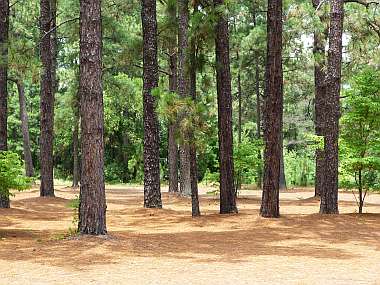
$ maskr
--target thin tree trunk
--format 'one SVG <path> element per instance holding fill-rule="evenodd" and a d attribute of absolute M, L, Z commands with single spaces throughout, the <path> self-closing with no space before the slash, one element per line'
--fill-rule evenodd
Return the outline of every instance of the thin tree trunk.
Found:
<path fill-rule="evenodd" d="M 0 0 L 0 151 L 7 151 L 7 122 L 8 110 L 7 106 L 8 94 L 7 86 L 8 68 L 8 42 L 9 20 L 9 0 Z M 10 204 L 8 195 L 0 195 L 0 208 L 9 208 Z"/>
<path fill-rule="evenodd" d="M 169 176 L 169 193 L 178 193 L 178 145 L 176 141 L 177 122 L 170 122 L 168 128 L 168 154 Z M 174 38 L 169 44 L 169 55 L 170 53 L 169 62 L 170 69 L 169 84 L 169 88 L 171 92 L 177 92 L 177 40 L 175 35 Z M 168 13 L 170 17 L 176 18 L 176 5 L 174 9 L 170 9 Z"/>
<path fill-rule="evenodd" d="M 21 127 L 23 139 L 23 151 L 25 164 L 25 168 L 26 176 L 30 177 L 34 177 L 34 169 L 31 151 L 30 135 L 29 131 L 28 122 L 28 116 L 26 107 L 26 103 L 25 90 L 24 85 L 21 79 L 15 78 L 9 78 L 10 81 L 14 82 L 17 86 L 19 98 L 20 113 Z"/>
<path fill-rule="evenodd" d="M 238 87 L 238 145 L 240 146 L 242 142 L 242 93 L 241 78 L 241 74 L 240 65 L 239 67 L 237 79 Z M 237 175 L 236 184 L 236 196 L 241 188 L 242 180 L 242 174 L 240 170 Z M 237 56 L 237 60 L 239 63 L 239 52 L 237 51 L 236 56 Z"/>
<path fill-rule="evenodd" d="M 194 133 L 190 131 L 190 141 L 189 139 L 190 147 L 190 166 L 191 186 L 192 208 L 192 216 L 195 217 L 200 216 L 199 202 L 198 191 L 198 177 L 197 156 L 197 152 L 195 142 Z M 190 79 L 190 95 L 195 103 L 197 99 L 196 86 L 197 88 L 197 82 L 196 78 L 197 74 L 196 49 L 195 39 L 192 39 L 190 43 L 190 51 L 189 49 L 190 57 L 189 67 Z"/>
<path fill-rule="evenodd" d="M 363 213 L 363 209 L 364 201 L 363 196 L 362 179 L 362 171 L 360 168 L 359 172 L 358 177 L 359 175 L 359 182 L 358 180 L 359 184 L 359 214 L 362 214 Z"/>
<path fill-rule="evenodd" d="M 315 93 L 315 134 L 322 137 L 324 134 L 325 107 L 326 87 L 326 71 L 325 73 L 326 63 L 325 48 L 328 35 L 328 29 L 325 15 L 320 16 L 320 20 L 325 27 L 325 31 L 321 32 L 318 28 L 314 32 L 314 45 L 313 49 L 314 59 L 314 71 Z M 324 163 L 324 149 L 317 149 L 315 154 L 316 160 L 315 190 L 315 196 L 321 196 L 323 184 L 323 179 L 325 174 Z M 313 0 L 312 3 L 315 10 L 320 4 L 321 0 Z"/>
<path fill-rule="evenodd" d="M 325 120 L 325 146 L 324 150 L 325 154 L 325 174 L 321 196 L 320 214 L 338 214 L 338 150 L 339 126 L 340 101 L 339 103 L 341 80 L 342 48 L 343 23 L 344 17 L 344 0 L 331 0 L 329 46 L 327 76 L 327 92 L 325 104 L 326 113 Z"/>
<path fill-rule="evenodd" d="M 265 145 L 264 158 L 264 180 L 261 209 L 259 214 L 264 217 L 279 217 L 279 189 L 280 171 L 281 149 L 282 116 L 283 112 L 283 84 L 282 61 L 282 0 L 268 0 L 267 25 L 267 54 L 266 77 L 266 94 L 264 120 L 265 125 L 264 130 Z"/>
<path fill-rule="evenodd" d="M 79 218 L 78 229 L 81 234 L 102 235 L 107 234 L 106 223 L 106 203 L 104 177 L 104 126 L 103 103 L 102 78 L 102 34 L 101 11 L 101 0 L 80 0 L 80 82 L 79 84 L 81 116 L 81 140 L 82 164 L 80 194 Z"/>
<path fill-rule="evenodd" d="M 219 153 L 220 183 L 220 214 L 237 213 L 238 211 L 236 204 L 234 181 L 233 147 L 232 122 L 232 105 L 231 82 L 230 66 L 229 45 L 229 39 L 228 22 L 226 16 L 222 15 L 219 15 L 215 32 L 216 36 L 215 40 L 216 64 L 216 73 L 218 105 Z M 224 0 L 213 0 L 214 6 L 216 8 L 220 5 L 224 5 Z"/>
<path fill-rule="evenodd" d="M 159 150 L 159 128 L 157 115 L 155 109 L 155 99 L 151 93 L 154 88 L 158 87 L 158 70 L 157 47 L 157 31 L 156 4 L 156 0 L 142 0 L 142 13 L 141 11 L 143 34 L 143 79 L 144 131 L 144 207 L 149 208 L 162 208 L 160 185 L 160 173 Z"/>
<path fill-rule="evenodd" d="M 283 142 L 283 134 L 281 131 L 281 138 L 280 145 L 281 149 L 280 154 L 280 171 L 279 188 L 281 190 L 287 190 L 286 178 L 285 173 L 284 155 Z"/>
<path fill-rule="evenodd" d="M 73 180 L 72 187 L 76 189 L 79 185 L 80 177 L 79 156 L 79 116 L 75 116 L 74 124 L 73 137 Z"/>
<path fill-rule="evenodd" d="M 54 71 L 51 39 L 51 35 L 46 35 L 51 29 L 51 6 L 50 0 L 40 0 L 40 27 L 41 31 L 40 54 L 42 64 L 40 106 L 40 122 L 41 126 L 40 143 L 41 184 L 40 189 L 40 196 L 54 196 L 53 162 L 53 137 L 54 115 L 54 80 L 53 76 Z"/>
<path fill-rule="evenodd" d="M 188 37 L 189 17 L 188 0 L 178 0 L 178 16 L 179 20 L 178 33 L 178 84 L 177 86 L 179 95 L 182 97 L 189 97 L 189 72 L 188 68 L 189 64 L 189 55 L 188 57 L 189 50 Z M 191 193 L 190 150 L 188 143 L 183 143 L 180 147 L 180 191 L 181 195 L 190 197 Z M 187 114 L 181 114 L 182 116 Z"/>
<path fill-rule="evenodd" d="M 257 129 L 257 133 L 256 135 L 257 139 L 261 139 L 261 106 L 260 85 L 260 75 L 259 62 L 257 58 L 256 62 L 255 71 L 255 84 L 256 100 L 257 104 L 256 108 L 257 116 L 256 123 Z M 262 189 L 262 182 L 263 170 L 261 165 L 259 165 L 257 171 L 257 187 L 258 189 Z M 258 160 L 261 161 L 262 157 L 261 151 L 259 151 L 258 156 Z"/>

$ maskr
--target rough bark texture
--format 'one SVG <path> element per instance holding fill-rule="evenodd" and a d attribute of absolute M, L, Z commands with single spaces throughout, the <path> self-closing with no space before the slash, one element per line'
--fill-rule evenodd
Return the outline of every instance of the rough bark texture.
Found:
<path fill-rule="evenodd" d="M 237 79 L 238 89 L 238 143 L 239 147 L 242 141 L 242 95 L 241 76 L 241 72 L 240 67 L 239 67 Z M 236 183 L 235 188 L 236 186 L 236 194 L 237 196 L 238 192 L 241 188 L 242 180 L 242 176 L 240 170 L 237 174 Z M 237 60 L 239 63 L 239 53 L 237 50 Z"/>
<path fill-rule="evenodd" d="M 265 91 L 266 95 L 264 115 L 264 137 L 265 141 L 264 162 L 264 178 L 262 199 L 262 203 L 260 211 L 260 215 L 264 217 L 279 217 L 279 190 L 280 168 L 281 146 L 282 119 L 283 109 L 283 84 L 282 61 L 282 0 L 268 0 L 267 25 L 267 48 L 266 81 Z"/>
<path fill-rule="evenodd" d="M 229 35 L 227 18 L 223 15 L 219 15 L 215 32 L 216 36 L 215 41 L 216 51 L 216 67 L 218 107 L 219 162 L 220 172 L 220 214 L 234 213 L 238 213 L 235 196 L 234 177 L 233 152 L 232 119 L 232 105 L 231 82 L 229 47 Z M 215 7 L 225 4 L 223 0 L 214 0 L 213 2 Z"/>
<path fill-rule="evenodd" d="M 31 151 L 30 135 L 29 131 L 28 122 L 28 117 L 26 103 L 25 90 L 24 85 L 21 79 L 9 79 L 14 82 L 17 86 L 19 98 L 20 114 L 21 125 L 23 140 L 23 153 L 25 165 L 26 176 L 30 177 L 34 176 L 34 169 Z"/>
<path fill-rule="evenodd" d="M 325 27 L 325 31 L 321 31 L 317 29 L 314 32 L 313 55 L 314 53 L 314 71 L 315 93 L 315 134 L 322 137 L 324 134 L 325 107 L 326 87 L 326 63 L 325 48 L 327 40 L 328 32 L 325 15 L 321 15 L 320 20 Z M 324 174 L 325 173 L 324 166 L 324 149 L 318 149 L 315 154 L 316 158 L 315 192 L 315 196 L 320 196 L 322 191 Z M 312 3 L 315 9 L 320 5 L 321 0 L 313 0 Z"/>
<path fill-rule="evenodd" d="M 104 128 L 103 103 L 102 80 L 102 41 L 101 18 L 101 0 L 80 0 L 80 85 L 79 85 L 81 113 L 81 139 L 82 161 L 80 196 L 79 219 L 78 227 L 80 234 L 103 235 L 107 233 L 106 226 L 106 204 L 104 178 L 104 140 L 103 136 Z"/>
<path fill-rule="evenodd" d="M 7 86 L 8 64 L 8 41 L 9 19 L 9 0 L 0 0 L 0 151 L 4 151 L 7 150 L 7 114 L 8 110 L 7 107 L 8 93 Z M 8 196 L 0 195 L 0 208 L 9 208 L 10 205 Z"/>
<path fill-rule="evenodd" d="M 52 25 L 51 12 L 51 5 L 50 0 L 40 0 L 40 27 L 41 33 L 40 52 L 40 56 L 42 64 L 40 95 L 40 153 L 41 175 L 40 196 L 54 196 L 53 163 L 53 137 L 54 115 L 54 86 L 53 79 L 54 73 L 52 49 L 52 43 L 51 34 L 46 35 L 50 30 Z"/>
<path fill-rule="evenodd" d="M 157 48 L 157 31 L 156 8 L 156 0 L 142 0 L 142 13 L 141 11 L 143 34 L 143 88 L 144 122 L 144 207 L 149 208 L 162 208 L 160 185 L 159 145 L 159 128 L 157 115 L 155 109 L 155 100 L 151 93 L 153 89 L 158 86 L 158 71 Z"/>
<path fill-rule="evenodd" d="M 178 145 L 176 141 L 177 122 L 171 122 L 168 127 L 168 155 L 169 177 L 169 193 L 177 193 L 179 189 L 178 188 L 178 157 L 179 159 L 178 150 Z M 170 69 L 169 84 L 169 88 L 171 92 L 177 92 L 177 43 L 176 36 L 174 40 L 169 43 L 169 63 Z M 176 18 L 176 8 L 174 9 L 170 9 L 169 16 Z"/>
<path fill-rule="evenodd" d="M 344 0 L 331 0 L 329 44 L 327 78 L 327 91 L 325 105 L 326 112 L 325 123 L 325 139 L 324 137 L 325 146 L 324 150 L 325 154 L 325 174 L 321 196 L 320 214 L 338 214 L 338 150 L 339 126 L 340 101 L 339 103 L 341 80 L 342 50 L 343 18 L 344 19 Z"/>
<path fill-rule="evenodd" d="M 189 62 L 188 50 L 189 46 L 188 41 L 189 13 L 188 4 L 188 0 L 178 0 L 178 16 L 179 20 L 178 33 L 178 83 L 177 87 L 178 89 L 178 93 L 181 97 L 185 97 L 189 96 L 189 72 L 188 68 Z M 180 191 L 181 195 L 186 196 L 190 196 L 191 194 L 190 151 L 190 147 L 186 144 L 181 144 L 180 147 Z"/>

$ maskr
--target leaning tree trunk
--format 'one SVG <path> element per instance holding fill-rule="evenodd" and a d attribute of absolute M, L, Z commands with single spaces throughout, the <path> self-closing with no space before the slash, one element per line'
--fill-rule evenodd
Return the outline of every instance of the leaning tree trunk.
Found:
<path fill-rule="evenodd" d="M 26 176 L 30 177 L 34 177 L 34 169 L 31 151 L 30 135 L 29 131 L 28 122 L 28 117 L 26 105 L 25 89 L 22 80 L 17 78 L 9 78 L 9 80 L 13 81 L 17 86 L 19 98 L 20 114 L 21 125 L 23 140 L 23 150 L 25 165 Z"/>
<path fill-rule="evenodd" d="M 325 111 L 326 83 L 326 62 L 325 49 L 327 40 L 328 32 L 325 16 L 324 14 L 319 17 L 321 22 L 324 26 L 325 30 L 323 32 L 318 29 L 315 29 L 314 34 L 313 55 L 314 53 L 314 71 L 315 93 L 315 132 L 317 136 L 324 136 L 324 121 L 326 116 Z M 325 174 L 324 163 L 324 149 L 317 149 L 315 155 L 316 164 L 315 185 L 315 196 L 321 196 L 323 185 L 323 179 Z M 312 3 L 315 10 L 320 4 L 321 0 L 313 0 Z"/>
<path fill-rule="evenodd" d="M 141 11 L 143 34 L 143 86 L 144 132 L 144 207 L 149 208 L 162 208 L 160 185 L 159 141 L 159 129 L 158 120 L 155 108 L 155 99 L 152 95 L 152 90 L 158 87 L 158 70 L 157 47 L 157 31 L 156 4 L 156 0 L 142 0 L 142 13 Z"/>
<path fill-rule="evenodd" d="M 80 94 L 81 122 L 81 130 L 82 170 L 80 192 L 79 220 L 78 229 L 81 234 L 103 235 L 107 233 L 106 226 L 106 205 L 104 175 L 104 124 L 103 103 L 102 80 L 102 37 L 101 14 L 101 0 L 80 0 L 80 81 L 79 90 Z"/>
<path fill-rule="evenodd" d="M 234 177 L 233 150 L 232 119 L 232 105 L 231 82 L 230 66 L 229 47 L 229 34 L 227 17 L 224 15 L 219 15 L 215 31 L 216 36 L 215 41 L 216 51 L 216 73 L 218 109 L 219 162 L 220 176 L 220 214 L 234 213 L 238 213 L 235 196 Z M 215 8 L 224 4 L 224 0 L 213 0 Z"/>
<path fill-rule="evenodd" d="M 54 81 L 54 72 L 51 38 L 50 29 L 51 31 L 51 4 L 50 0 L 40 0 L 40 28 L 41 32 L 40 51 L 40 56 L 42 64 L 40 99 L 40 128 L 41 132 L 40 137 L 40 153 L 41 177 L 40 196 L 54 196 L 53 165 L 53 137 L 54 115 L 54 90 L 55 86 Z"/>
<path fill-rule="evenodd" d="M 264 217 L 279 217 L 279 192 L 281 145 L 282 127 L 283 101 L 283 84 L 282 61 L 282 0 L 268 0 L 267 25 L 267 53 L 266 76 L 266 94 L 264 118 L 264 137 L 265 141 L 264 162 L 264 175 L 262 201 L 260 215 Z"/>
<path fill-rule="evenodd" d="M 178 34 L 178 90 L 179 95 L 183 98 L 189 96 L 189 60 L 188 51 L 189 53 L 188 37 L 189 17 L 188 0 L 178 0 L 178 15 L 179 19 Z M 186 196 L 191 196 L 191 191 L 190 148 L 187 142 L 180 145 L 180 191 L 181 195 Z M 181 117 L 187 114 L 180 114 Z"/>
<path fill-rule="evenodd" d="M 178 145 L 176 139 L 177 126 L 177 122 L 170 122 L 168 128 L 168 155 L 169 177 L 169 193 L 178 193 Z M 177 41 L 175 35 L 169 44 L 169 64 L 170 68 L 169 85 L 170 92 L 177 92 Z M 175 7 L 171 7 L 168 13 L 169 17 L 176 18 L 176 5 Z"/>
<path fill-rule="evenodd" d="M 7 151 L 7 117 L 8 111 L 7 107 L 8 93 L 7 87 L 8 65 L 8 42 L 9 20 L 9 0 L 0 0 L 0 151 Z M 9 208 L 10 206 L 9 199 L 8 195 L 0 195 L 0 208 Z"/>
<path fill-rule="evenodd" d="M 321 196 L 320 214 L 339 214 L 338 205 L 338 146 L 339 130 L 340 102 L 339 102 L 341 83 L 342 45 L 343 24 L 344 16 L 344 0 L 331 0 L 329 44 L 327 78 L 327 91 L 325 105 L 326 114 L 325 121 L 325 146 L 324 150 L 325 154 L 325 174 Z"/>

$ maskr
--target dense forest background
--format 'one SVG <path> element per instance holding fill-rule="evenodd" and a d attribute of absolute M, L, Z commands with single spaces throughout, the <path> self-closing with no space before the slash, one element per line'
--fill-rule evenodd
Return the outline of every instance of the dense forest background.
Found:
<path fill-rule="evenodd" d="M 135 0 L 127 1 L 103 1 L 102 8 L 103 40 L 103 76 L 105 132 L 105 180 L 109 183 L 142 183 L 144 174 L 143 163 L 143 143 L 142 52 L 141 3 Z M 284 186 L 313 186 L 315 174 L 315 153 L 320 141 L 315 134 L 315 82 L 314 71 L 316 58 L 313 36 L 316 30 L 324 31 L 323 17 L 328 13 L 329 5 L 319 5 L 317 10 L 311 1 L 284 1 L 283 12 L 284 27 L 283 40 L 284 105 L 283 140 Z M 230 36 L 230 54 L 232 79 L 234 155 L 235 171 L 240 184 L 252 184 L 260 186 L 262 177 L 262 126 L 266 45 L 266 1 L 227 1 L 222 9 L 228 9 Z M 345 16 L 343 40 L 341 141 L 340 187 L 356 187 L 355 159 L 360 155 L 355 156 L 357 137 L 351 137 L 355 127 L 360 134 L 359 121 L 370 120 L 372 130 L 376 123 L 376 113 L 358 120 L 358 113 L 353 106 L 363 104 L 379 111 L 379 98 L 371 95 L 379 93 L 380 17 L 377 4 L 366 4 L 348 1 L 345 5 Z M 37 1 L 26 0 L 11 2 L 10 15 L 9 46 L 9 85 L 8 120 L 8 148 L 23 155 L 23 142 L 20 115 L 19 94 L 20 88 L 24 90 L 26 99 L 26 109 L 29 120 L 31 155 L 37 174 L 40 167 L 39 153 L 40 133 L 40 70 L 39 47 L 41 39 L 39 27 L 40 7 Z M 78 85 L 79 79 L 79 41 L 79 2 L 70 0 L 60 0 L 57 12 L 57 91 L 55 96 L 54 141 L 54 178 L 70 180 L 79 175 L 80 151 L 78 147 L 80 138 Z M 196 125 L 193 139 L 197 143 L 199 180 L 213 184 L 219 182 L 217 101 L 215 73 L 214 31 L 215 11 L 208 1 L 201 2 L 202 9 L 190 9 L 190 40 L 195 47 L 196 85 L 197 103 L 192 114 Z M 154 93 L 158 100 L 160 134 L 160 168 L 162 181 L 168 181 L 168 128 L 171 112 L 182 102 L 176 102 L 170 92 L 171 57 L 177 33 L 176 1 L 157 1 L 159 73 L 159 87 Z M 375 133 L 371 133 L 370 158 L 369 167 L 365 174 L 368 178 L 367 186 L 374 189 L 380 188 L 380 178 L 375 161 L 380 147 Z"/>

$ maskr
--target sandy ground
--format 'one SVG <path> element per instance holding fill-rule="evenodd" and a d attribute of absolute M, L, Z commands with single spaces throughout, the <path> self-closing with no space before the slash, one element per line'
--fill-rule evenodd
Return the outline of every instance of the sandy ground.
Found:
<path fill-rule="evenodd" d="M 243 191 L 239 199 L 239 215 L 218 216 L 218 202 L 213 195 L 201 195 L 201 208 L 203 216 L 194 220 L 190 216 L 190 201 L 163 193 L 164 210 L 142 209 L 143 194 L 140 188 L 111 187 L 107 188 L 108 212 L 107 218 L 109 236 L 101 238 L 92 237 L 64 238 L 72 224 L 73 211 L 67 205 L 77 192 L 60 186 L 56 192 L 57 198 L 38 198 L 38 190 L 33 190 L 17 194 L 12 200 L 12 209 L 0 209 L 0 284 L 181 284 L 235 284 L 345 284 L 380 284 L 380 195 L 370 194 L 365 210 L 369 214 L 357 215 L 355 201 L 351 193 L 340 193 L 340 216 L 318 216 L 319 202 L 314 198 L 311 190 L 295 190 L 281 194 L 281 219 L 263 219 L 258 216 L 261 192 L 257 191 Z"/>

